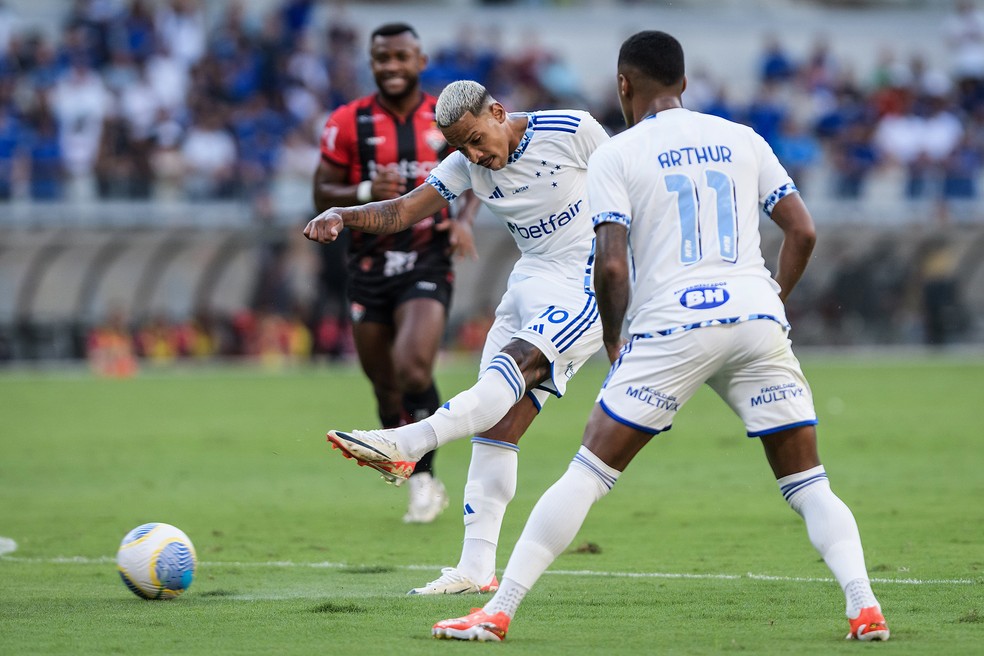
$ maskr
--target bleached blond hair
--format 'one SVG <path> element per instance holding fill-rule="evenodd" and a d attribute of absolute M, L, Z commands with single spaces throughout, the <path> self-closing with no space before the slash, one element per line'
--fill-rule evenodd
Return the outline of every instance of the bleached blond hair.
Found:
<path fill-rule="evenodd" d="M 435 108 L 435 119 L 439 128 L 446 128 L 454 124 L 469 112 L 476 116 L 480 114 L 495 101 L 484 86 L 477 82 L 469 80 L 460 80 L 448 84 L 439 95 Z"/>

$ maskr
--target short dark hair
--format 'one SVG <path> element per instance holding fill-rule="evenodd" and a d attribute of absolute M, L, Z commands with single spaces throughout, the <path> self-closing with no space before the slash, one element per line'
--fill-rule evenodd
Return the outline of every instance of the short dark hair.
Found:
<path fill-rule="evenodd" d="M 650 30 L 636 33 L 623 42 L 618 56 L 618 67 L 628 66 L 636 69 L 644 75 L 665 86 L 671 86 L 680 82 L 685 75 L 684 54 L 681 44 L 673 36 L 661 31 Z"/>
<path fill-rule="evenodd" d="M 370 37 L 370 41 L 374 40 L 377 36 L 384 37 L 396 36 L 403 33 L 408 32 L 415 38 L 419 39 L 419 36 L 413 27 L 406 23 L 398 22 L 383 24 L 374 30 Z"/>

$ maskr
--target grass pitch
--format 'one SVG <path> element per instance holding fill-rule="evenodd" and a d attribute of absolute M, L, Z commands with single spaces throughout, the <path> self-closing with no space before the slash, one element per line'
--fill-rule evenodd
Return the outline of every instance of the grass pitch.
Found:
<path fill-rule="evenodd" d="M 328 428 L 372 427 L 376 423 L 369 387 L 355 368 L 326 367 L 280 372 L 245 369 L 144 372 L 132 381 L 99 380 L 82 373 L 0 375 L 0 534 L 18 547 L 0 558 L 0 653 L 185 654 L 458 654 L 480 649 L 515 654 L 843 654 L 872 650 L 902 654 L 980 654 L 984 648 L 984 455 L 979 427 L 984 360 L 857 360 L 803 359 L 820 415 L 821 453 L 834 489 L 853 509 L 861 529 L 869 568 L 893 632 L 890 643 L 870 645 L 847 643 L 842 594 L 807 539 L 802 522 L 782 501 L 757 441 L 746 439 L 739 422 L 707 388 L 682 410 L 670 432 L 653 440 L 591 514 L 569 553 L 562 556 L 527 598 L 502 646 L 433 641 L 428 628 L 437 620 L 466 613 L 481 597 L 407 598 L 404 591 L 438 576 L 440 566 L 455 564 L 463 533 L 455 503 L 429 527 L 402 524 L 407 495 L 329 450 L 323 436 Z M 534 502 L 562 474 L 575 450 L 605 368 L 600 362 L 579 373 L 564 400 L 552 400 L 521 445 L 518 494 L 508 511 L 500 544 L 499 574 Z M 171 523 L 188 532 L 198 551 L 200 566 L 190 592 L 171 602 L 144 602 L 126 590 L 115 571 L 115 550 L 126 531 L 149 520 Z M 436 464 L 453 500 L 460 500 L 471 446 L 463 440 L 441 449 Z M 445 399 L 472 382 L 475 364 L 446 362 L 440 366 L 439 384 Z"/>

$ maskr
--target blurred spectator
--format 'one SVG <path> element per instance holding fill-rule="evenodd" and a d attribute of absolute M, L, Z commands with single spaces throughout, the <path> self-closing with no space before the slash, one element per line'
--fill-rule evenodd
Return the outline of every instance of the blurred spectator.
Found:
<path fill-rule="evenodd" d="M 794 78 L 797 68 L 782 46 L 778 38 L 773 35 L 766 35 L 762 54 L 760 58 L 760 67 L 759 80 L 765 83 L 774 82 L 785 82 Z"/>
<path fill-rule="evenodd" d="M 175 330 L 178 352 L 181 357 L 196 359 L 207 359 L 217 354 L 219 345 L 217 336 L 213 334 L 214 327 L 206 312 L 198 312 L 186 321 L 176 326 Z"/>
<path fill-rule="evenodd" d="M 297 39 L 287 57 L 285 63 L 282 97 L 285 108 L 296 121 L 304 122 L 317 117 L 323 110 L 322 99 L 329 97 L 330 83 L 327 70 L 315 49 L 313 39 L 306 35 Z"/>
<path fill-rule="evenodd" d="M 984 163 L 984 153 L 978 140 L 974 139 L 971 131 L 967 131 L 954 148 L 943 161 L 943 188 L 942 192 L 945 205 L 952 201 L 970 201 L 978 197 L 978 183 Z M 984 130 L 984 126 L 977 126 L 977 130 Z M 943 210 L 949 214 L 946 205 Z"/>
<path fill-rule="evenodd" d="M 289 123 L 285 116 L 271 105 L 266 95 L 256 93 L 238 107 L 232 114 L 232 129 L 237 142 L 239 167 L 238 178 L 246 193 L 251 195 L 266 190 L 272 178 L 282 144 L 289 130 Z"/>
<path fill-rule="evenodd" d="M 147 0 L 132 0 L 124 11 L 115 25 L 111 43 L 114 50 L 121 50 L 127 52 L 138 62 L 145 62 L 155 51 L 154 16 Z"/>
<path fill-rule="evenodd" d="M 32 199 L 45 201 L 62 199 L 64 194 L 63 154 L 56 120 L 43 102 L 29 117 L 30 128 L 26 135 L 26 151 L 29 162 L 29 195 Z"/>
<path fill-rule="evenodd" d="M 194 66 L 205 54 L 207 29 L 205 15 L 197 0 L 168 0 L 159 4 L 155 19 L 156 35 L 165 50 L 186 68 Z"/>
<path fill-rule="evenodd" d="M 137 349 L 140 356 L 154 364 L 168 364 L 174 361 L 180 354 L 178 330 L 162 315 L 155 315 L 139 327 L 136 334 Z"/>
<path fill-rule="evenodd" d="M 775 153 L 801 192 L 805 195 L 809 185 L 808 180 L 810 171 L 819 163 L 822 155 L 819 142 L 811 133 L 807 131 L 790 116 L 786 116 L 782 122 L 774 143 L 774 149 Z"/>
<path fill-rule="evenodd" d="M 835 86 L 838 79 L 838 66 L 830 47 L 829 41 L 823 36 L 816 36 L 810 52 L 802 66 L 798 70 L 798 82 L 801 87 L 810 92 L 820 89 L 830 89 Z"/>
<path fill-rule="evenodd" d="M 65 29 L 78 37 L 79 50 L 74 53 L 76 56 L 84 54 L 84 58 L 95 68 L 101 68 L 107 63 L 110 57 L 110 28 L 115 15 L 116 8 L 115 3 L 110 0 L 74 0 L 66 18 Z"/>
<path fill-rule="evenodd" d="M 89 333 L 86 343 L 86 357 L 93 372 L 99 376 L 119 378 L 132 377 L 137 371 L 137 365 L 134 342 L 122 311 L 114 308 L 104 324 L 94 327 Z"/>
<path fill-rule="evenodd" d="M 152 197 L 159 201 L 173 201 L 183 197 L 184 164 L 180 147 L 184 132 L 184 128 L 171 114 L 168 110 L 161 108 L 157 114 L 157 119 L 149 140 L 150 154 L 150 165 L 152 173 Z"/>
<path fill-rule="evenodd" d="M 31 34 L 24 42 L 18 54 L 20 69 L 26 72 L 28 85 L 36 94 L 45 92 L 54 86 L 61 74 L 61 67 L 58 61 L 58 54 L 56 48 L 43 36 L 39 34 Z"/>
<path fill-rule="evenodd" d="M 873 143 L 879 154 L 888 165 L 899 167 L 905 171 L 905 196 L 911 199 L 919 198 L 924 195 L 929 167 L 929 162 L 925 148 L 925 118 L 917 114 L 915 99 L 911 91 L 907 88 L 900 98 L 900 106 L 898 111 L 893 111 L 883 116 L 878 122 L 873 135 Z"/>
<path fill-rule="evenodd" d="M 966 329 L 968 323 L 965 309 L 960 299 L 956 273 L 957 259 L 952 246 L 941 239 L 930 243 L 922 259 L 920 274 L 922 282 L 922 298 L 924 322 L 924 342 L 934 346 L 941 346 L 951 342 Z"/>
<path fill-rule="evenodd" d="M 282 207 L 298 208 L 303 214 L 311 211 L 309 194 L 311 186 L 312 173 L 318 166 L 320 155 L 315 128 L 309 123 L 294 125 L 288 132 L 284 142 L 280 148 L 274 162 L 274 197 L 279 200 L 278 205 Z"/>
<path fill-rule="evenodd" d="M 120 117 L 114 116 L 107 120 L 102 131 L 100 147 L 95 166 L 98 194 L 103 198 L 146 199 L 150 197 L 151 187 L 151 171 L 148 142 L 133 140 L 126 122 Z"/>
<path fill-rule="evenodd" d="M 729 100 L 727 96 L 727 89 L 726 85 L 722 83 L 716 87 L 702 111 L 709 114 L 733 121 L 737 119 L 736 115 L 737 109 Z"/>
<path fill-rule="evenodd" d="M 0 79 L 0 201 L 7 201 L 14 197 L 19 181 L 24 177 L 25 147 L 25 131 L 21 121 L 14 111 L 10 101 L 12 90 L 11 82 Z"/>
<path fill-rule="evenodd" d="M 72 198 L 89 198 L 95 195 L 94 169 L 99 150 L 104 122 L 111 109 L 112 99 L 100 75 L 81 57 L 76 57 L 71 63 L 69 68 L 51 91 L 51 106 L 58 123 L 61 151 L 72 188 Z"/>
<path fill-rule="evenodd" d="M 5 0 L 0 0 L 0 62 L 11 53 L 11 45 L 19 28 L 19 20 L 17 16 L 6 4 Z"/>
<path fill-rule="evenodd" d="M 298 40 L 301 35 L 305 32 L 309 25 L 314 2 L 314 0 L 283 0 L 280 12 L 280 16 L 283 27 L 285 31 L 284 36 L 285 43 L 292 43 Z"/>
<path fill-rule="evenodd" d="M 182 62 L 172 55 L 167 46 L 163 44 L 159 44 L 154 53 L 146 62 L 144 74 L 147 82 L 153 90 L 154 97 L 160 105 L 174 112 L 180 112 L 185 109 L 190 89 L 190 71 Z"/>
<path fill-rule="evenodd" d="M 831 152 L 834 196 L 841 199 L 852 200 L 860 199 L 869 176 L 879 163 L 877 153 L 871 143 L 871 128 L 863 122 L 855 121 L 843 127 L 837 134 L 830 144 Z"/>
<path fill-rule="evenodd" d="M 952 13 L 946 17 L 943 23 L 943 31 L 950 54 L 952 72 L 957 80 L 984 80 L 984 12 L 969 0 L 958 0 Z"/>
<path fill-rule="evenodd" d="M 119 91 L 119 113 L 126 124 L 129 136 L 135 141 L 140 142 L 146 141 L 153 136 L 156 124 L 165 106 L 157 95 L 155 87 L 150 81 L 145 63 L 137 61 L 134 67 L 134 77 L 127 86 Z"/>
<path fill-rule="evenodd" d="M 218 105 L 203 103 L 195 114 L 195 121 L 185 135 L 180 150 L 184 167 L 183 176 L 185 193 L 192 199 L 231 198 L 236 191 L 237 150 L 235 141 L 226 127 L 224 116 Z"/>
<path fill-rule="evenodd" d="M 745 122 L 751 127 L 771 145 L 775 147 L 779 134 L 780 128 L 788 113 L 787 107 L 780 95 L 778 86 L 774 83 L 763 83 L 754 99 L 745 112 Z"/>
<path fill-rule="evenodd" d="M 498 55 L 494 50 L 481 44 L 479 31 L 471 24 L 461 24 L 456 31 L 454 41 L 443 48 L 439 48 L 429 61 L 427 69 L 421 74 L 421 82 L 429 92 L 437 93 L 452 81 L 463 79 L 471 79 L 487 84 L 498 60 Z"/>
<path fill-rule="evenodd" d="M 117 96 L 134 83 L 137 78 L 137 73 L 133 59 L 129 52 L 122 50 L 115 50 L 110 54 L 109 59 L 99 71 L 107 89 Z"/>

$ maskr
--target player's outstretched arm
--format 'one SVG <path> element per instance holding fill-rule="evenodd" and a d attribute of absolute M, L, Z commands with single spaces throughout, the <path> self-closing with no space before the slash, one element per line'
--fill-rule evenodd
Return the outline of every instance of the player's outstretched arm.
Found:
<path fill-rule="evenodd" d="M 374 202 L 347 208 L 333 207 L 326 210 L 310 221 L 304 229 L 304 234 L 308 239 L 322 243 L 330 243 L 336 239 L 344 227 L 348 227 L 373 234 L 389 234 L 399 232 L 436 213 L 448 206 L 448 201 L 429 184 L 424 184 L 395 199 Z"/>
<path fill-rule="evenodd" d="M 596 228 L 594 279 L 596 298 L 603 329 L 603 342 L 611 362 L 615 361 L 624 342 L 621 333 L 630 295 L 629 269 L 627 257 L 627 229 L 623 225 L 616 223 L 601 223 Z"/>
<path fill-rule="evenodd" d="M 775 278 L 781 289 L 779 295 L 784 303 L 806 269 L 816 241 L 816 232 L 813 220 L 804 202 L 797 192 L 786 196 L 777 202 L 772 211 L 771 218 L 783 230 L 784 238 L 779 252 L 778 267 Z"/>

